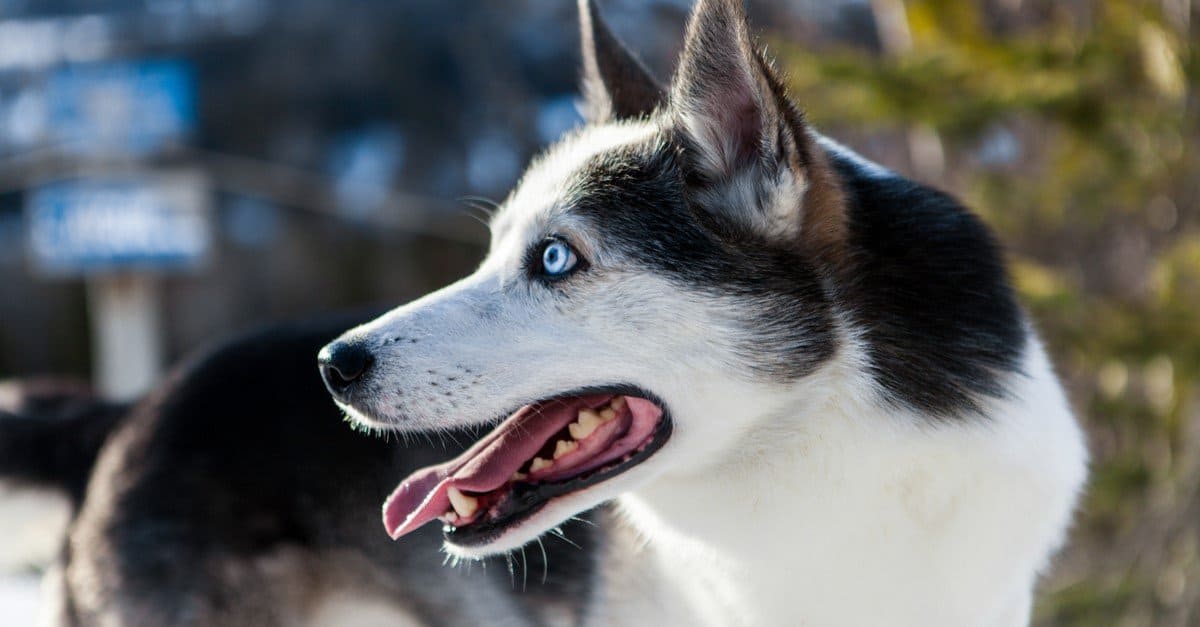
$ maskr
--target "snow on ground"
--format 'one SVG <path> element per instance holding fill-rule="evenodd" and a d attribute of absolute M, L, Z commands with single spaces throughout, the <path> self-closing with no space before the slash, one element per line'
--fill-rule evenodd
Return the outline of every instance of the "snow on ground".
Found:
<path fill-rule="evenodd" d="M 35 625 L 39 601 L 39 581 L 37 577 L 32 575 L 17 576 L 7 575 L 0 578 L 0 625 L 16 627 Z"/>
<path fill-rule="evenodd" d="M 35 625 L 40 595 L 39 586 L 40 576 L 34 573 L 52 562 L 61 545 L 67 523 L 70 517 L 70 508 L 65 496 L 50 492 L 20 487 L 0 481 L 0 627 L 30 627 Z"/>

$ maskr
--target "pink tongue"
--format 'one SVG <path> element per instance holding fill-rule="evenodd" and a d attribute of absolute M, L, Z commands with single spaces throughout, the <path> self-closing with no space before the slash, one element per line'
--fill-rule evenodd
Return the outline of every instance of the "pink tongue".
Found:
<path fill-rule="evenodd" d="M 507 419 L 490 434 L 453 460 L 416 471 L 401 483 L 383 505 L 384 524 L 390 536 L 396 539 L 435 519 L 451 508 L 448 493 L 450 487 L 475 492 L 485 492 L 501 487 L 557 432 L 573 421 L 582 407 L 602 407 L 612 396 L 590 396 L 539 406 L 525 406 Z"/>

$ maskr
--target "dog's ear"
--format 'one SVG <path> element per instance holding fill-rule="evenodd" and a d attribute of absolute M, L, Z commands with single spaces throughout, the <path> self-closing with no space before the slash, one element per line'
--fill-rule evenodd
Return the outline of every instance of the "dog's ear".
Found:
<path fill-rule="evenodd" d="M 705 208 L 768 237 L 794 239 L 811 226 L 821 232 L 812 234 L 825 240 L 833 223 L 840 220 L 841 198 L 826 160 L 798 109 L 787 96 L 781 80 L 765 57 L 753 47 L 742 0 L 699 0 L 689 21 L 684 50 L 669 97 L 668 110 L 679 138 L 693 198 Z"/>
<path fill-rule="evenodd" d="M 578 0 L 583 66 L 583 89 L 586 118 L 592 122 L 601 122 L 616 118 L 640 117 L 651 113 L 663 100 L 663 89 L 639 60 L 612 33 L 600 15 L 593 0 Z"/>

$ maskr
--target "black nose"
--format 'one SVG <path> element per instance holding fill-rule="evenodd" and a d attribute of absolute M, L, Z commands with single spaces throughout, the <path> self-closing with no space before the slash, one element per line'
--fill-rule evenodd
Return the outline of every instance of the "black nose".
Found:
<path fill-rule="evenodd" d="M 341 400 L 356 381 L 360 380 L 374 362 L 372 354 L 360 343 L 337 341 L 324 347 L 317 356 L 321 374 L 329 391 Z"/>

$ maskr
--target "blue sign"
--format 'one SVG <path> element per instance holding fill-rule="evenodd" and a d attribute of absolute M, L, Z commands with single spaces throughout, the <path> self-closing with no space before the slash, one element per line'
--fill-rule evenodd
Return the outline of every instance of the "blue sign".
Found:
<path fill-rule="evenodd" d="M 67 66 L 56 71 L 48 80 L 46 100 L 49 104 L 47 127 L 64 150 L 87 154 L 115 152 L 144 156 L 185 140 L 196 124 L 195 93 L 193 73 L 189 65 L 176 61 L 142 61 L 103 63 Z"/>
<path fill-rule="evenodd" d="M 53 275 L 78 274 L 117 270 L 168 270 L 195 267 L 205 260 L 211 247 L 211 233 L 208 217 L 205 185 L 196 176 L 168 175 L 150 179 L 65 181 L 49 184 L 30 193 L 26 204 L 30 258 L 38 270 Z"/>

